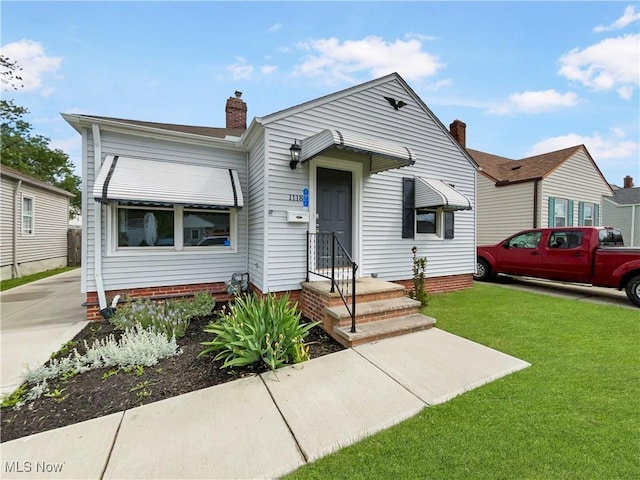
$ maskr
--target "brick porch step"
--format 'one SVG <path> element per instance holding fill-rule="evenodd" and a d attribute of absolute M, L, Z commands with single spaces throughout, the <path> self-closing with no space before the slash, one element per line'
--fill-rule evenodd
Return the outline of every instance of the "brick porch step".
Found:
<path fill-rule="evenodd" d="M 393 319 L 399 317 L 405 317 L 418 312 L 421 305 L 419 301 L 406 297 L 398 297 L 394 298 L 366 302 L 356 304 L 356 325 L 377 321 Z M 342 303 L 341 305 L 325 308 L 325 313 L 341 326 L 351 325 L 351 317 L 346 307 Z"/>
<path fill-rule="evenodd" d="M 346 347 L 351 347 L 365 343 L 387 338 L 429 329 L 436 323 L 436 319 L 417 313 L 408 316 L 365 323 L 356 325 L 356 333 L 350 333 L 350 326 L 343 326 L 335 327 L 333 337 Z"/>

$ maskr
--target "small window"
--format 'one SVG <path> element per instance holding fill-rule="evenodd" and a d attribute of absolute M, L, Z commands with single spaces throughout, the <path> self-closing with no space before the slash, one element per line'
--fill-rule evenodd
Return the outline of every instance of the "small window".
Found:
<path fill-rule="evenodd" d="M 579 231 L 559 231 L 551 234 L 549 240 L 549 248 L 556 249 L 570 249 L 577 248 L 581 246 L 583 242 L 583 232 Z"/>
<path fill-rule="evenodd" d="M 624 246 L 623 238 L 620 230 L 616 229 L 602 229 L 599 233 L 599 245 L 604 246 Z"/>
<path fill-rule="evenodd" d="M 567 223 L 568 201 L 565 199 L 561 199 L 555 198 L 554 219 L 554 226 L 559 227 L 566 227 Z"/>
<path fill-rule="evenodd" d="M 122 206 L 118 206 L 118 247 L 141 247 L 174 246 L 174 209 L 144 208 Z"/>
<path fill-rule="evenodd" d="M 437 220 L 438 216 L 436 210 L 418 209 L 416 211 L 416 229 L 417 233 L 424 234 L 433 234 L 438 235 L 438 224 Z"/>
<path fill-rule="evenodd" d="M 231 246 L 231 226 L 230 213 L 217 211 L 203 210 L 189 210 L 185 209 L 183 219 L 185 235 L 185 247 L 224 246 Z M 191 235 L 187 235 L 190 230 Z"/>
<path fill-rule="evenodd" d="M 595 215 L 596 213 L 596 207 L 594 203 L 580 202 L 579 207 L 579 214 L 580 216 L 579 221 L 579 225 L 584 226 L 592 226 L 596 225 Z"/>
<path fill-rule="evenodd" d="M 34 201 L 32 197 L 22 196 L 22 235 L 33 235 L 34 231 Z"/>

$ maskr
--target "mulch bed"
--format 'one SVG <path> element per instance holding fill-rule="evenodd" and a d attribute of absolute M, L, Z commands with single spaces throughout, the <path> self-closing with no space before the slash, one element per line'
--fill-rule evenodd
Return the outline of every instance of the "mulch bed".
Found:
<path fill-rule="evenodd" d="M 139 376 L 133 371 L 126 373 L 121 370 L 105 378 L 110 369 L 99 369 L 80 374 L 66 380 L 58 379 L 49 382 L 50 391 L 57 389 L 63 393 L 56 399 L 43 396 L 16 410 L 10 407 L 1 409 L 1 443 L 18 438 L 122 411 L 139 406 L 267 371 L 266 366 L 252 366 L 245 368 L 221 369 L 222 361 L 212 361 L 213 355 L 197 358 L 203 347 L 200 342 L 212 340 L 212 335 L 202 331 L 211 318 L 193 319 L 185 336 L 178 341 L 182 354 L 161 360 L 154 367 L 145 367 Z M 312 359 L 345 349 L 317 325 L 310 332 L 306 339 Z M 97 339 L 103 338 L 114 332 L 113 326 L 105 321 L 88 324 L 73 340 L 82 345 L 85 339 L 90 346 Z M 67 395 L 63 401 L 56 401 Z"/>

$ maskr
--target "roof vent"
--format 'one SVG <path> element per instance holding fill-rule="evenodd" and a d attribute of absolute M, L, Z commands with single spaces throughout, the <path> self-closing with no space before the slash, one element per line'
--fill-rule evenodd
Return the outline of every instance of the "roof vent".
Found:
<path fill-rule="evenodd" d="M 517 165 L 519 166 L 515 166 L 510 169 L 513 171 L 517 170 L 521 168 L 521 165 Z"/>

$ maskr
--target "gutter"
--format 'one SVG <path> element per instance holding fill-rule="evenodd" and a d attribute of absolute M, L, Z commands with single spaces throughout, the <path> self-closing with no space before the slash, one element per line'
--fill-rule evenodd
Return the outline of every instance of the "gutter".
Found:
<path fill-rule="evenodd" d="M 537 215 L 538 210 L 539 206 L 539 197 L 538 188 L 540 179 L 536 179 L 534 180 L 533 191 L 533 223 L 532 221 L 533 227 L 531 228 L 538 228 Z"/>
<path fill-rule="evenodd" d="M 20 189 L 23 181 L 19 179 L 15 187 L 14 194 L 14 210 L 13 221 L 14 225 L 13 238 L 13 248 L 12 271 L 12 278 L 19 278 L 20 276 L 18 265 L 18 232 L 20 227 L 18 218 L 19 202 L 18 198 Z"/>
<path fill-rule="evenodd" d="M 98 202 L 94 200 L 94 214 L 95 218 L 94 229 L 94 276 L 101 314 L 104 318 L 108 318 L 108 313 L 106 297 L 104 289 L 102 274 L 102 206 Z M 92 124 L 92 131 L 94 146 L 94 183 L 100 171 L 102 155 L 100 129 L 97 124 Z"/>

